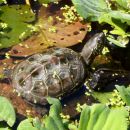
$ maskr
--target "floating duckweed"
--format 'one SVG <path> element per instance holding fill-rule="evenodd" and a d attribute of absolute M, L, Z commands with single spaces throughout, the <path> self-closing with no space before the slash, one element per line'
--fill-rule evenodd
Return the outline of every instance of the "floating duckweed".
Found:
<path fill-rule="evenodd" d="M 31 32 L 38 32 L 39 28 L 38 30 L 38 27 L 30 24 L 27 26 L 29 28 Z"/>
<path fill-rule="evenodd" d="M 86 97 L 87 96 L 90 96 L 91 94 L 89 92 L 85 92 Z"/>
<path fill-rule="evenodd" d="M 23 39 L 26 34 L 26 32 L 22 32 L 19 36 L 19 39 Z"/>
<path fill-rule="evenodd" d="M 59 4 L 59 1 L 55 1 L 54 4 Z"/>
<path fill-rule="evenodd" d="M 112 107 L 122 107 L 126 105 L 125 103 L 122 99 L 118 91 L 116 90 L 115 89 L 112 95 L 112 98 L 108 100 L 110 101 L 105 105 Z"/>
<path fill-rule="evenodd" d="M 60 115 L 62 119 L 66 119 L 69 120 L 70 119 L 70 115 L 65 115 L 62 113 L 60 113 Z"/>
<path fill-rule="evenodd" d="M 3 23 L 1 22 L 0 24 L 0 28 L 5 29 L 9 26 L 8 25 L 7 23 Z"/>
<path fill-rule="evenodd" d="M 45 7 L 48 7 L 48 4 L 41 4 Z"/>
<path fill-rule="evenodd" d="M 57 30 L 56 27 L 53 26 L 49 28 L 49 32 L 56 33 Z"/>
<path fill-rule="evenodd" d="M 77 103 L 76 110 L 79 112 L 81 112 L 83 108 L 83 107 L 84 106 L 79 103 Z"/>
<path fill-rule="evenodd" d="M 109 49 L 106 47 L 104 47 L 102 51 L 103 56 L 104 55 L 108 53 L 109 53 Z"/>
<path fill-rule="evenodd" d="M 56 19 L 60 21 L 63 21 L 61 20 L 63 19 L 58 16 L 56 16 Z"/>
<path fill-rule="evenodd" d="M 87 90 L 89 94 L 92 93 L 92 90 L 90 85 L 87 80 L 84 84 L 85 85 Z M 93 79 L 88 79 L 90 81 Z"/>
<path fill-rule="evenodd" d="M 5 53 L 5 57 L 8 59 L 10 59 L 10 54 L 9 53 Z"/>
<path fill-rule="evenodd" d="M 31 112 L 31 110 L 26 110 L 27 117 L 28 116 L 30 116 Z"/>
<path fill-rule="evenodd" d="M 64 7 L 62 7 L 61 10 L 63 10 L 63 15 L 65 19 L 63 20 L 67 23 L 72 23 L 78 20 L 81 20 L 82 22 L 83 18 L 81 17 L 80 17 L 76 10 L 77 9 L 73 6 L 64 5 L 66 6 Z"/>

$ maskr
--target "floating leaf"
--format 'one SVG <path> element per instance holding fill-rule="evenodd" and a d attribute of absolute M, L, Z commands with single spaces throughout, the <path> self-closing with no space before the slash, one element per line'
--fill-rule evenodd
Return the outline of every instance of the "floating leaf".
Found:
<path fill-rule="evenodd" d="M 14 125 L 16 118 L 15 112 L 13 107 L 11 103 L 4 97 L 0 97 L 0 120 L 6 121 L 9 126 L 12 127 Z"/>
<path fill-rule="evenodd" d="M 121 95 L 122 100 L 129 106 L 130 106 L 130 87 L 126 88 L 127 87 L 123 86 L 116 85 L 117 90 L 118 90 L 120 95 Z"/>
<path fill-rule="evenodd" d="M 36 119 L 27 119 L 21 122 L 19 126 L 18 125 L 18 130 L 66 130 L 62 121 L 61 116 L 60 118 L 61 109 L 61 105 L 59 100 L 58 99 L 50 98 L 48 96 L 48 101 L 51 105 L 52 104 L 49 112 L 49 116 L 48 116 L 43 120 L 43 124 Z"/>
<path fill-rule="evenodd" d="M 11 6 L 1 6 L 1 8 L 0 8 L 2 13 L 0 15 L 0 22 L 1 22 L 7 25 L 6 29 L 4 29 L 1 35 L 0 44 L 0 48 L 5 48 L 9 47 L 18 43 L 22 40 L 26 38 L 32 34 L 32 30 L 29 27 L 30 24 L 35 20 L 35 16 L 34 15 L 31 11 L 29 6 L 25 5 L 13 5 Z"/>
<path fill-rule="evenodd" d="M 83 18 L 88 19 L 92 21 L 97 21 L 100 16 L 105 13 L 109 11 L 109 9 L 105 0 L 72 0 L 72 1 L 76 8 L 78 13 L 83 17 Z"/>
<path fill-rule="evenodd" d="M 29 119 L 31 118 L 27 119 L 21 122 L 18 127 L 17 130 L 38 130 L 38 127 L 37 129 L 34 125 L 33 127 L 33 121 L 34 119 L 33 118 Z"/>
<path fill-rule="evenodd" d="M 127 118 L 129 114 L 128 113 L 124 108 L 118 109 L 109 109 L 106 105 L 100 104 L 95 104 L 92 106 L 84 106 L 84 108 L 82 112 L 81 113 L 79 125 L 79 129 L 77 130 L 109 130 L 107 129 L 114 130 L 127 130 L 128 125 L 126 121 L 126 117 Z"/>

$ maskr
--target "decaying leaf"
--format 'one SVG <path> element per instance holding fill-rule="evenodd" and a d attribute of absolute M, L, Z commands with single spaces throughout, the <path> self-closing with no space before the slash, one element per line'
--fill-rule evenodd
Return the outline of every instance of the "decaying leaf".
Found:
<path fill-rule="evenodd" d="M 74 45 L 82 41 L 84 38 L 87 32 L 87 24 L 83 24 L 80 20 L 70 24 L 66 23 L 63 21 L 59 21 L 57 18 L 57 16 L 62 17 L 63 19 L 62 12 L 59 7 L 55 7 L 54 5 L 52 6 L 47 7 L 49 8 L 43 7 L 42 6 L 39 12 L 37 25 L 36 23 L 35 27 L 40 31 L 35 35 L 34 35 L 25 41 L 13 47 L 12 48 L 9 52 L 10 55 L 12 56 L 16 56 L 25 57 L 33 54 L 39 52 L 43 51 L 47 48 L 51 46 L 66 47 Z"/>

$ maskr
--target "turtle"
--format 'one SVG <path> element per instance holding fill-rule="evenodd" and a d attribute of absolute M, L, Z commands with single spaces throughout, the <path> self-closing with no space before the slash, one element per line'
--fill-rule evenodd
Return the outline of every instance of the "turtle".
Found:
<path fill-rule="evenodd" d="M 48 96 L 57 98 L 62 97 L 66 97 L 67 95 L 71 95 L 74 91 L 78 91 L 79 87 L 83 84 L 87 76 L 88 77 L 89 77 L 90 69 L 90 65 L 95 57 L 96 56 L 101 53 L 102 50 L 105 45 L 105 37 L 104 33 L 100 32 L 102 33 L 97 33 L 88 40 L 80 53 L 78 53 L 73 50 L 69 48 L 55 47 L 50 48 L 45 51 L 40 53 L 36 53 L 28 57 L 24 60 L 16 65 L 13 69 L 12 74 L 11 72 L 12 85 L 15 90 L 26 100 L 31 103 L 43 105 L 45 105 L 48 103 L 46 99 Z M 93 81 L 95 82 L 90 81 L 89 84 L 91 84 L 92 88 L 95 89 L 95 85 L 98 81 L 100 76 L 99 74 L 103 71 L 99 70 L 93 74 Z"/>

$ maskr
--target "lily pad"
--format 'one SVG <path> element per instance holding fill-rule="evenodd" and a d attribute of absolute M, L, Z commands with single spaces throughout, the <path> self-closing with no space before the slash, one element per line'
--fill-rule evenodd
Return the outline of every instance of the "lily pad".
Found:
<path fill-rule="evenodd" d="M 5 24 L 6 25 L 6 29 L 3 30 L 0 41 L 0 48 L 5 48 L 9 47 L 18 43 L 32 34 L 32 31 L 29 26 L 35 19 L 35 16 L 30 9 L 30 7 L 26 5 L 15 5 L 9 6 L 5 5 L 7 6 L 1 6 L 1 12 L 3 13 L 0 13 L 0 22 Z"/>

